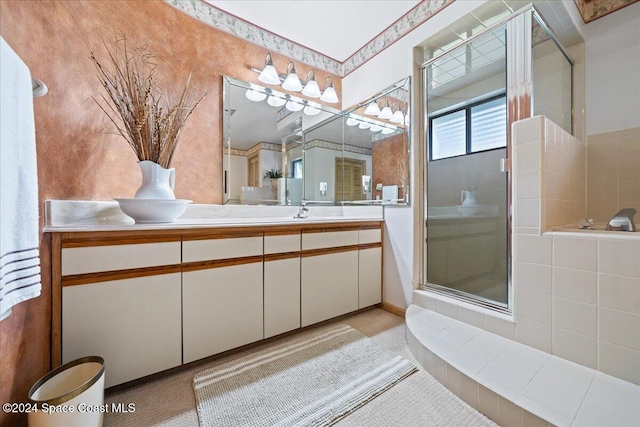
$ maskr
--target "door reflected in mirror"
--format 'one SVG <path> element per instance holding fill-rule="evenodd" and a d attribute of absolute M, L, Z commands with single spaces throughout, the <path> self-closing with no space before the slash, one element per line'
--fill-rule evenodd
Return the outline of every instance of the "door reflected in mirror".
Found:
<path fill-rule="evenodd" d="M 256 85 L 224 77 L 223 154 L 223 199 L 225 204 L 251 204 L 298 205 L 302 200 L 326 204 L 408 204 L 409 162 L 409 143 L 408 128 L 409 82 L 408 78 L 346 111 L 341 111 L 300 99 Z M 377 117 L 363 111 L 372 103 L 380 106 Z"/>

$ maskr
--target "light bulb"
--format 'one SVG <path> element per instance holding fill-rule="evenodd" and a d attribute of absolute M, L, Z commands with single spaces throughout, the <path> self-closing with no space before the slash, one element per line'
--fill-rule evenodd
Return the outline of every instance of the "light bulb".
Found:
<path fill-rule="evenodd" d="M 331 85 L 325 89 L 325 90 L 320 98 L 323 102 L 331 103 L 335 103 L 339 102 L 339 100 L 336 92 L 333 86 L 332 82 Z"/>
<path fill-rule="evenodd" d="M 245 94 L 248 99 L 255 102 L 259 102 L 264 100 L 267 96 L 265 93 L 261 92 L 252 89 L 248 89 Z"/>
<path fill-rule="evenodd" d="M 386 120 L 392 119 L 393 113 L 389 105 L 388 99 L 385 105 L 378 116 L 378 118 Z"/>
<path fill-rule="evenodd" d="M 270 95 L 267 100 L 268 104 L 274 107 L 280 107 L 284 105 L 287 102 L 286 99 L 272 95 Z"/>
<path fill-rule="evenodd" d="M 320 113 L 321 112 L 320 107 L 320 105 L 314 102 L 309 102 L 304 108 L 304 113 L 310 116 L 316 115 Z"/>
<path fill-rule="evenodd" d="M 270 53 L 267 53 L 265 60 L 265 66 L 258 78 L 261 82 L 271 85 L 280 85 L 280 78 L 273 64 Z"/>
<path fill-rule="evenodd" d="M 372 101 L 366 108 L 364 112 L 364 114 L 370 115 L 374 115 L 376 116 L 380 114 L 380 109 L 378 105 L 375 101 Z"/>
<path fill-rule="evenodd" d="M 395 132 L 396 129 L 395 129 L 388 127 L 383 127 L 381 133 L 387 135 Z"/>
<path fill-rule="evenodd" d="M 391 119 L 389 120 L 393 123 L 403 123 L 404 121 L 404 115 L 400 109 L 398 109 L 393 115 Z"/>
<path fill-rule="evenodd" d="M 284 89 L 289 91 L 300 92 L 303 88 L 299 78 L 296 73 L 294 62 L 290 62 L 288 68 L 288 73 L 286 78 L 282 85 Z"/>
<path fill-rule="evenodd" d="M 313 98 L 318 98 L 321 96 L 321 92 L 317 83 L 315 79 L 315 73 L 311 69 L 308 74 L 312 74 L 312 77 L 307 79 L 307 83 L 302 91 L 303 95 Z"/>
<path fill-rule="evenodd" d="M 371 125 L 371 123 L 367 121 L 361 121 L 358 127 L 361 129 L 368 129 Z"/>
<path fill-rule="evenodd" d="M 290 111 L 294 112 L 302 110 L 304 108 L 304 104 L 303 104 L 301 99 L 295 97 L 291 97 L 291 99 L 287 102 L 286 103 L 285 108 Z"/>
<path fill-rule="evenodd" d="M 349 117 L 346 121 L 346 125 L 349 126 L 355 126 L 359 124 L 360 123 L 357 119 L 353 117 Z"/>
<path fill-rule="evenodd" d="M 378 124 L 373 124 L 370 128 L 369 130 L 373 132 L 377 132 L 382 130 L 384 128 Z"/>

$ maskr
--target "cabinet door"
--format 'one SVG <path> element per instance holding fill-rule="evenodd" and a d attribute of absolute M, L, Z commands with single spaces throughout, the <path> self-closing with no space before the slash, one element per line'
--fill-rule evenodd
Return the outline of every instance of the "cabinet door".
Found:
<path fill-rule="evenodd" d="M 306 326 L 344 314 L 358 309 L 358 250 L 303 257 L 302 261 L 301 276 L 302 290 L 301 298 L 302 304 L 302 327 Z"/>
<path fill-rule="evenodd" d="M 359 284 L 359 308 L 362 308 L 381 303 L 382 288 L 381 287 L 381 264 L 382 248 L 378 247 L 376 248 L 363 249 L 359 251 L 359 272 L 358 276 Z"/>
<path fill-rule="evenodd" d="M 300 257 L 269 261 L 265 261 L 264 266 L 264 337 L 268 338 L 300 327 Z"/>
<path fill-rule="evenodd" d="M 183 362 L 187 363 L 263 339 L 263 262 L 251 263 L 183 272 Z"/>
<path fill-rule="evenodd" d="M 62 293 L 62 362 L 66 363 L 84 356 L 95 355 L 103 357 L 105 361 L 105 386 L 109 387 L 180 365 L 182 360 L 181 347 L 181 273 L 167 274 L 64 287 Z"/>

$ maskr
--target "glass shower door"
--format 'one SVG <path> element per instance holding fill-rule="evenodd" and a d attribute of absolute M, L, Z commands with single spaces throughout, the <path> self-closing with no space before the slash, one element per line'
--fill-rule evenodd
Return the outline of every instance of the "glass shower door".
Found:
<path fill-rule="evenodd" d="M 502 25 L 437 58 L 426 66 L 425 73 L 428 127 L 426 209 L 426 275 L 428 286 L 492 305 L 506 308 L 508 303 L 507 195 L 508 191 L 507 174 L 500 169 L 507 154 L 506 44 L 506 25 Z"/>

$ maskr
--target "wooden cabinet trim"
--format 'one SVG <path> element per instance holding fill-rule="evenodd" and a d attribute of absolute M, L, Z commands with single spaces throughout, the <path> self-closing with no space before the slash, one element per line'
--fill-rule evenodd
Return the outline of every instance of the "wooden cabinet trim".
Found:
<path fill-rule="evenodd" d="M 293 258 L 297 258 L 301 256 L 301 251 L 295 251 L 293 252 L 277 253 L 269 254 L 265 254 L 264 257 L 264 262 L 274 261 L 279 260 L 289 259 Z"/>
<path fill-rule="evenodd" d="M 226 228 L 217 232 L 206 231 L 206 233 L 196 234 L 183 234 L 183 241 L 210 240 L 240 238 L 263 237 L 263 230 L 251 230 L 230 228 Z"/>
<path fill-rule="evenodd" d="M 255 255 L 257 256 L 252 256 L 237 258 L 223 259 L 215 260 L 199 261 L 191 262 L 182 264 L 182 271 L 185 272 L 193 271 L 216 268 L 247 264 L 259 262 L 263 262 L 264 257 L 261 255 Z"/>
<path fill-rule="evenodd" d="M 356 251 L 359 249 L 359 245 L 347 245 L 349 246 L 335 247 L 315 249 L 303 250 L 301 254 L 303 258 L 308 257 L 324 255 L 343 252 Z"/>
<path fill-rule="evenodd" d="M 154 243 L 177 242 L 181 241 L 181 235 L 165 235 L 131 236 L 119 236 L 109 237 L 97 235 L 78 237 L 67 237 L 63 232 L 62 239 L 62 248 L 77 248 L 101 246 L 114 246 L 121 245 L 144 244 Z M 61 233 L 52 233 L 55 235 L 59 235 Z"/>
<path fill-rule="evenodd" d="M 360 226 L 360 230 L 378 229 L 382 229 L 382 223 L 380 222 L 378 222 L 374 224 L 368 224 Z"/>
<path fill-rule="evenodd" d="M 51 362 L 50 369 L 56 368 L 62 364 L 62 339 L 61 335 L 62 327 L 62 300 L 61 269 L 61 244 L 62 236 L 58 233 L 54 233 L 51 237 L 51 255 L 52 259 L 51 270 L 52 314 L 51 325 L 52 329 L 51 334 Z"/>
<path fill-rule="evenodd" d="M 358 247 L 361 250 L 363 250 L 375 248 L 381 248 L 382 246 L 382 242 L 376 242 L 372 243 L 364 244 L 359 244 Z"/>
<path fill-rule="evenodd" d="M 115 280 L 130 279 L 155 275 L 175 273 L 180 273 L 183 267 L 179 264 L 149 267 L 111 271 L 62 276 L 62 287 L 81 285 Z"/>
<path fill-rule="evenodd" d="M 290 235 L 296 235 L 301 233 L 301 228 L 296 226 L 295 226 L 295 228 L 280 228 L 273 230 L 269 229 L 265 229 L 264 234 L 265 237 L 273 236 Z"/>

